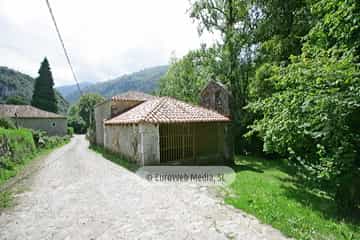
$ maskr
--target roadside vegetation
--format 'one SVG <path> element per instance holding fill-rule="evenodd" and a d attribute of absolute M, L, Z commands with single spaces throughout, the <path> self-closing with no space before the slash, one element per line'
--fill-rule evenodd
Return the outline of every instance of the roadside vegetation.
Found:
<path fill-rule="evenodd" d="M 337 206 L 334 198 L 327 193 L 322 191 L 317 191 L 311 188 L 295 177 L 293 167 L 289 165 L 286 160 L 275 160 L 252 157 L 237 156 L 235 162 L 236 179 L 227 190 L 227 194 L 225 198 L 225 202 L 231 205 L 257 217 L 262 222 L 271 225 L 290 237 L 303 240 L 312 239 L 322 240 L 335 239 L 351 240 L 360 239 L 360 229 L 359 220 L 351 218 L 341 217 L 337 214 Z"/>
<path fill-rule="evenodd" d="M 56 136 L 50 137 L 42 132 L 25 129 L 16 129 L 12 122 L 6 119 L 0 119 L 0 187 L 10 179 L 18 174 L 25 168 L 27 164 L 41 155 L 47 153 L 53 149 L 69 142 L 71 136 L 60 137 Z M 11 193 L 6 191 L 0 190 L 0 208 L 8 207 L 11 202 Z"/>

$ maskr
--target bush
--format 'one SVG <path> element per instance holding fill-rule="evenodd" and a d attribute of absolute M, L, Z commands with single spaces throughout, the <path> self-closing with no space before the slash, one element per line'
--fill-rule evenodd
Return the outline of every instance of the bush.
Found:
<path fill-rule="evenodd" d="M 7 98 L 6 103 L 6 104 L 21 105 L 26 105 L 28 104 L 25 99 L 19 96 L 11 96 Z"/>
<path fill-rule="evenodd" d="M 68 135 L 63 137 L 57 136 L 48 136 L 46 132 L 38 130 L 32 130 L 33 139 L 35 143 L 35 145 L 39 148 L 50 149 L 65 143 L 69 141 L 70 137 Z"/>
<path fill-rule="evenodd" d="M 73 136 L 74 132 L 74 128 L 72 127 L 68 127 L 67 129 L 67 133 L 69 136 Z"/>
<path fill-rule="evenodd" d="M 30 156 L 34 153 L 36 149 L 31 131 L 26 129 L 8 129 L 0 128 L 0 168 L 11 169 L 17 164 L 22 163 L 23 160 Z"/>
<path fill-rule="evenodd" d="M 354 181 L 353 169 L 358 169 L 360 165 L 360 154 L 359 150 L 360 140 L 360 133 L 358 121 L 360 117 L 359 111 L 360 101 L 360 85 L 359 66 L 354 63 L 354 58 L 350 53 L 337 51 L 325 51 L 311 52 L 313 54 L 317 53 L 316 57 L 310 59 L 306 54 L 292 58 L 292 63 L 278 71 L 272 78 L 277 91 L 269 97 L 255 101 L 247 107 L 263 117 L 251 126 L 252 130 L 249 134 L 259 134 L 263 139 L 265 152 L 272 153 L 277 153 L 283 156 L 288 156 L 293 162 L 298 164 L 304 172 L 305 179 L 326 190 L 335 193 L 350 190 L 349 194 L 335 194 L 338 202 L 350 204 L 354 203 L 351 192 L 352 186 L 345 183 Z M 351 198 L 344 202 L 346 196 Z M 340 204 L 338 208 L 342 208 L 344 204 Z M 358 207 L 355 205 L 348 208 Z"/>
<path fill-rule="evenodd" d="M 84 120 L 79 116 L 73 116 L 69 117 L 67 121 L 68 121 L 68 126 L 73 128 L 74 129 L 74 133 L 78 134 L 82 134 L 86 133 L 86 124 Z"/>
<path fill-rule="evenodd" d="M 351 215 L 358 216 L 360 209 L 360 168 L 359 168 L 341 178 L 341 181 L 337 190 L 335 197 L 336 202 L 339 207 L 340 213 L 344 213 L 348 215 Z"/>
<path fill-rule="evenodd" d="M 15 129 L 16 127 L 12 120 L 7 118 L 0 118 L 0 127 L 7 129 Z"/>
<path fill-rule="evenodd" d="M 38 147 L 44 147 L 44 142 L 43 137 L 46 136 L 46 132 L 45 131 L 37 130 L 31 130 L 32 132 L 33 139 L 36 146 L 36 147 L 40 148 Z"/>

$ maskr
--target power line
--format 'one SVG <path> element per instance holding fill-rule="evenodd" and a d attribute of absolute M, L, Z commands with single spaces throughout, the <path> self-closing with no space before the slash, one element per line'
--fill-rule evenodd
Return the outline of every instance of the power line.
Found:
<path fill-rule="evenodd" d="M 81 97 L 82 93 L 82 92 L 77 78 L 71 63 L 70 58 L 66 49 L 64 42 L 62 38 L 57 24 L 52 9 L 50 5 L 49 0 L 46 0 L 47 6 L 51 16 L 53 22 L 57 32 L 58 37 L 60 41 L 65 54 L 66 58 L 71 70 L 73 77 L 75 81 Z"/>

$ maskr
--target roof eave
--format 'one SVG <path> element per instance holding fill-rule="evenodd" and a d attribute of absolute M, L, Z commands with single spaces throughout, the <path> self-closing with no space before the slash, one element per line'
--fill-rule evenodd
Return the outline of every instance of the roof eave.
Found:
<path fill-rule="evenodd" d="M 183 120 L 177 120 L 159 121 L 147 121 L 141 120 L 143 121 L 125 122 L 110 122 L 106 123 L 105 121 L 104 125 L 110 126 L 108 125 L 119 125 L 138 124 L 167 124 L 186 123 L 229 123 L 232 121 L 230 120 L 225 120 L 225 119 L 223 120 Z"/>

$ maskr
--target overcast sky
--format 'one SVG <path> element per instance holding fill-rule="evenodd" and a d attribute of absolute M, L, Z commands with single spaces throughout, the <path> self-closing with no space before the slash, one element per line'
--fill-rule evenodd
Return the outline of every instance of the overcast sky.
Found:
<path fill-rule="evenodd" d="M 173 50 L 177 57 L 181 57 L 191 49 L 199 48 L 201 42 L 209 42 L 211 37 L 207 36 L 200 39 L 197 32 L 197 27 L 188 16 L 187 10 L 189 6 L 189 0 L 50 0 L 55 16 L 73 64 L 76 73 L 80 81 L 101 81 L 143 69 L 143 68 L 167 64 Z M 10 67 L 30 75 L 36 77 L 39 66 L 44 56 L 48 57 L 53 73 L 56 86 L 65 85 L 74 83 L 48 11 L 45 0 L 0 0 L 0 65 Z"/>

